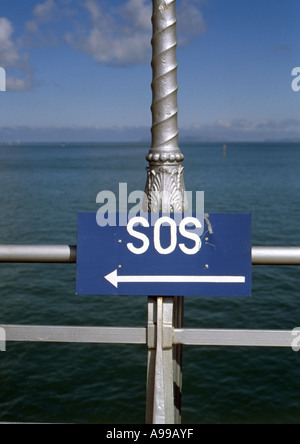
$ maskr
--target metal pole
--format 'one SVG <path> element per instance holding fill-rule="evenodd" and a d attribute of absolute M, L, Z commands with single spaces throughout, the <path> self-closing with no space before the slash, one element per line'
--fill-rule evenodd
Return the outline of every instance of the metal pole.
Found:
<path fill-rule="evenodd" d="M 176 17 L 175 0 L 153 0 L 153 37 L 152 41 L 153 53 L 152 65 L 153 75 L 152 90 L 153 94 L 152 111 L 152 146 L 146 158 L 149 162 L 148 175 L 146 187 L 147 207 L 149 212 L 183 212 L 187 207 L 184 183 L 182 162 L 184 158 L 178 145 L 178 112 L 177 95 L 178 91 L 176 49 L 177 45 L 176 32 Z"/>
<path fill-rule="evenodd" d="M 153 37 L 152 41 L 153 55 L 152 62 L 153 76 L 152 89 L 153 95 L 152 108 L 152 146 L 146 158 L 149 163 L 145 193 L 147 197 L 145 204 L 147 211 L 157 213 L 184 212 L 187 208 L 187 203 L 184 183 L 182 162 L 184 158 L 178 145 L 178 113 L 177 94 L 178 90 L 176 50 L 177 46 L 176 27 L 176 9 L 175 0 L 153 0 Z M 182 345 L 173 346 L 165 339 L 171 328 L 183 328 L 183 306 L 184 298 L 149 298 L 148 307 L 148 367 L 146 423 L 180 423 L 181 419 Z M 156 342 L 153 338 L 156 325 Z"/>

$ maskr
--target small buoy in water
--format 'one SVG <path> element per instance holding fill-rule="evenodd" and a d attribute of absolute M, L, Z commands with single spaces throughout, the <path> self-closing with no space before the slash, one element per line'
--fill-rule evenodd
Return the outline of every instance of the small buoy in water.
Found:
<path fill-rule="evenodd" d="M 223 157 L 226 158 L 227 154 L 227 146 L 225 143 L 223 146 Z"/>

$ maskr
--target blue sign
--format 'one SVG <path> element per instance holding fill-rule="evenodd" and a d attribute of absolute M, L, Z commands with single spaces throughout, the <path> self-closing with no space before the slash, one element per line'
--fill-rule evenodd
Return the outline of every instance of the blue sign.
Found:
<path fill-rule="evenodd" d="M 99 227 L 96 221 L 96 214 L 86 213 L 78 215 L 77 280 L 77 295 L 130 295 L 163 296 L 250 296 L 252 275 L 251 246 L 251 214 L 211 214 L 205 218 L 204 223 L 195 217 L 182 218 L 180 223 L 174 219 L 175 215 L 158 217 L 154 225 L 143 216 L 130 219 L 127 225 Z"/>

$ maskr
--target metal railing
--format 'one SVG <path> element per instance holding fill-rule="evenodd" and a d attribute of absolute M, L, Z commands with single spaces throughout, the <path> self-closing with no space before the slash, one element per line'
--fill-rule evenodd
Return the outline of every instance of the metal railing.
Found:
<path fill-rule="evenodd" d="M 149 350 L 155 350 L 158 338 L 161 344 L 162 350 L 172 350 L 174 346 L 268 347 L 291 348 L 293 339 L 292 331 L 281 330 L 246 330 L 214 329 L 195 329 L 177 328 L 173 326 L 169 315 L 174 302 L 174 297 L 166 297 L 164 301 L 165 307 L 170 306 L 170 310 L 166 308 L 162 313 L 169 313 L 166 319 L 159 320 L 151 318 L 153 310 L 149 309 L 148 320 L 148 326 L 139 328 L 103 327 L 38 326 L 24 325 L 0 325 L 5 331 L 7 342 L 71 343 L 102 344 L 125 344 L 146 345 Z M 0 263 L 56 263 L 75 264 L 77 260 L 77 247 L 65 245 L 47 246 L 27 245 L 0 245 Z M 252 265 L 300 265 L 300 247 L 252 247 Z M 146 414 L 146 423 L 160 423 L 151 413 L 153 399 L 150 394 Z M 179 416 L 174 418 L 173 413 L 166 414 L 166 422 L 168 417 L 178 423 L 182 420 Z M 157 303 L 155 298 L 150 298 L 149 305 L 153 304 Z M 166 407 L 166 411 L 172 408 L 172 399 Z M 147 392 L 153 388 L 147 385 Z"/>
<path fill-rule="evenodd" d="M 104 344 L 102 343 L 127 344 L 150 344 L 155 341 L 153 337 L 156 332 L 150 332 L 148 328 L 81 327 L 45 326 L 0 325 L 6 330 L 6 341 L 37 342 L 63 342 L 70 343 L 75 342 Z M 173 345 L 179 344 L 184 345 L 236 346 L 281 347 L 291 347 L 292 331 L 238 330 L 193 329 L 173 328 L 171 334 L 165 335 L 162 341 L 169 342 Z M 75 264 L 77 257 L 77 247 L 65 245 L 50 246 L 24 245 L 0 245 L 0 263 L 56 263 Z M 300 247 L 252 247 L 252 265 L 300 265 Z"/>
<path fill-rule="evenodd" d="M 77 246 L 61 245 L 0 245 L 0 263 L 76 263 L 77 257 Z M 300 247 L 254 247 L 252 249 L 252 265 L 300 265 Z"/>

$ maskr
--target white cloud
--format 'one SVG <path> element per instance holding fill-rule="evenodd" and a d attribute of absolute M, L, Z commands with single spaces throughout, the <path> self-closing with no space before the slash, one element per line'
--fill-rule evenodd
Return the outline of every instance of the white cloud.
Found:
<path fill-rule="evenodd" d="M 260 129 L 283 130 L 295 127 L 300 128 L 300 120 L 298 119 L 284 119 L 282 120 L 264 120 L 257 124 L 257 128 Z"/>
<path fill-rule="evenodd" d="M 27 32 L 29 32 L 33 33 L 38 32 L 40 25 L 51 22 L 55 15 L 56 7 L 54 0 L 47 0 L 43 3 L 40 3 L 34 8 L 33 13 L 33 19 L 32 19 L 25 23 L 25 28 Z"/>
<path fill-rule="evenodd" d="M 151 32 L 152 26 L 150 18 L 152 13 L 152 6 L 150 2 L 143 0 L 130 0 L 123 6 L 123 18 L 128 20 L 130 23 L 134 24 L 136 28 L 145 31 Z"/>
<path fill-rule="evenodd" d="M 90 15 L 91 27 L 90 31 L 86 32 L 68 33 L 66 37 L 67 42 L 75 49 L 81 50 L 89 54 L 98 62 L 113 65 L 123 66 L 136 63 L 145 63 L 149 57 L 151 46 L 150 44 L 151 36 L 147 22 L 149 19 L 151 24 L 151 11 L 148 0 L 130 0 L 123 6 L 114 12 L 105 12 L 101 7 L 99 3 L 94 0 L 85 0 L 84 5 Z"/>
<path fill-rule="evenodd" d="M 300 141 L 300 119 L 264 120 L 256 122 L 250 120 L 237 118 L 238 119 L 226 120 L 219 120 L 206 123 L 196 124 L 186 127 L 182 127 L 180 130 L 180 136 L 183 140 L 196 141 L 216 141 L 220 142 L 231 141 L 274 141 L 279 140 Z"/>
<path fill-rule="evenodd" d="M 22 91 L 30 89 L 33 85 L 33 77 L 31 73 L 29 72 L 24 78 L 8 77 L 6 81 L 6 84 L 7 90 L 16 91 Z"/>
<path fill-rule="evenodd" d="M 149 63 L 151 59 L 152 13 L 152 0 L 124 0 L 122 5 L 117 6 L 112 2 L 106 2 L 98 0 L 41 0 L 34 8 L 32 12 L 32 18 L 24 24 L 25 34 L 18 40 L 14 39 L 14 30 L 11 22 L 5 17 L 0 18 L 0 66 L 8 69 L 7 84 L 8 89 L 15 90 L 22 90 L 29 89 L 33 84 L 33 77 L 28 55 L 23 50 L 38 46 L 57 45 L 63 36 L 72 48 L 89 54 L 95 61 L 112 66 L 125 66 Z M 178 0 L 177 14 L 178 18 L 178 35 L 179 45 L 186 45 L 192 38 L 206 31 L 202 13 L 200 9 L 200 0 Z M 63 30 L 68 29 L 68 31 L 54 32 L 51 24 L 64 20 Z M 84 16 L 84 11 L 88 12 L 89 26 L 82 20 Z"/>
<path fill-rule="evenodd" d="M 6 18 L 2 17 L 0 20 L 0 65 L 5 68 L 7 67 L 14 66 L 19 60 L 19 55 L 18 50 L 15 44 L 12 39 L 13 29 L 11 22 Z"/>
<path fill-rule="evenodd" d="M 49 21 L 54 13 L 56 8 L 56 5 L 53 0 L 47 0 L 43 3 L 39 4 L 34 8 L 33 14 L 37 19 L 40 23 Z"/>
<path fill-rule="evenodd" d="M 0 66 L 8 70 L 8 73 L 6 83 L 7 90 L 25 90 L 30 88 L 33 82 L 32 75 L 29 65 L 27 55 L 21 54 L 17 44 L 13 39 L 13 27 L 10 21 L 3 16 L 0 20 Z M 17 74 L 13 76 L 10 73 L 11 70 Z"/>
<path fill-rule="evenodd" d="M 180 45 L 184 45 L 188 44 L 190 40 L 198 35 L 203 34 L 206 30 L 206 26 L 203 15 L 199 7 L 200 1 L 198 0 L 182 0 L 179 6 L 177 11 L 178 23 L 178 37 Z"/>
<path fill-rule="evenodd" d="M 90 17 L 91 27 L 88 31 L 81 28 L 75 32 L 70 32 L 66 34 L 66 40 L 74 49 L 83 51 L 89 54 L 98 62 L 118 66 L 123 66 L 150 62 L 151 58 L 151 47 L 152 25 L 151 21 L 152 11 L 152 2 L 149 0 L 127 0 L 123 6 L 103 9 L 98 0 L 84 0 L 84 7 L 88 10 Z M 205 32 L 205 25 L 202 13 L 199 8 L 199 0 L 181 0 L 178 10 L 178 34 L 179 44 L 185 45 L 194 37 Z"/>

